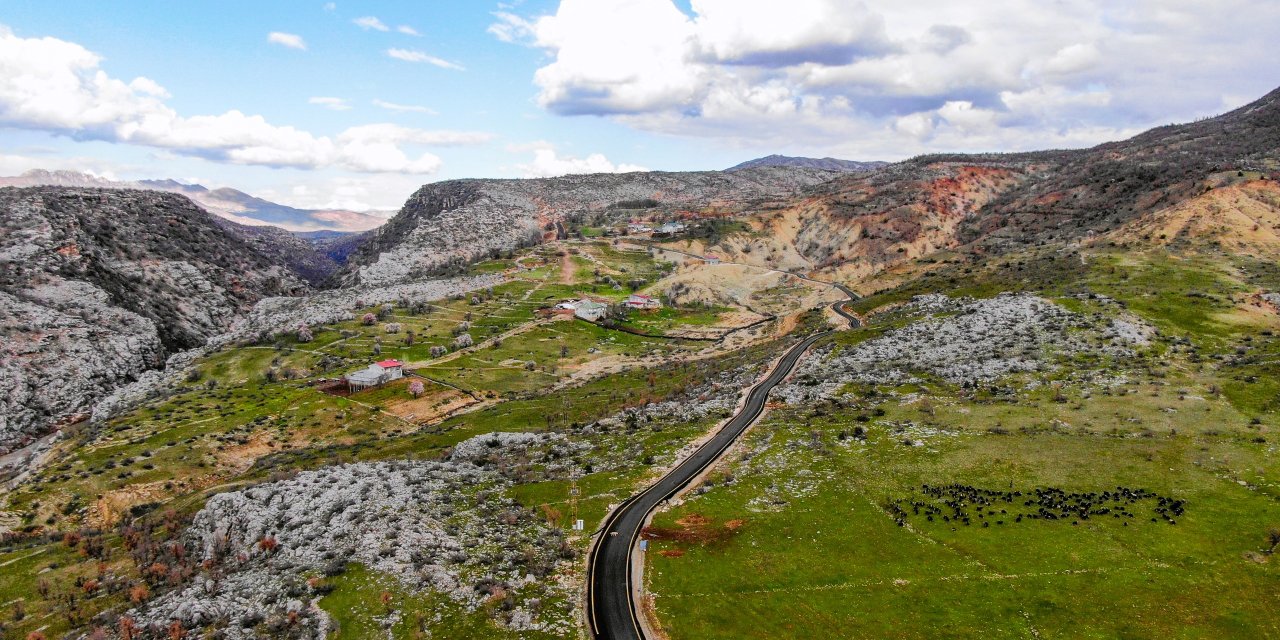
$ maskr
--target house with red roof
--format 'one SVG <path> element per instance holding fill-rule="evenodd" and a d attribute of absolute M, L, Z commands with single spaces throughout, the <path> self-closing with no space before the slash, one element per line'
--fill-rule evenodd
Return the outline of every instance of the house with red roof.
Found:
<path fill-rule="evenodd" d="M 347 375 L 345 379 L 351 391 L 355 392 L 370 388 L 377 387 L 387 383 L 404 377 L 403 363 L 395 359 L 388 359 L 371 364 L 366 368 Z"/>
<path fill-rule="evenodd" d="M 626 307 L 630 309 L 643 310 L 658 309 L 663 306 L 660 300 L 650 295 L 638 294 L 631 294 L 624 303 Z"/>

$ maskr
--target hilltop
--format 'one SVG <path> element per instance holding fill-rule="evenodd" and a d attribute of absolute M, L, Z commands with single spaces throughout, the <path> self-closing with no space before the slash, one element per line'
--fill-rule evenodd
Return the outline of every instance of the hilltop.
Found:
<path fill-rule="evenodd" d="M 794 167 L 843 172 L 860 172 L 873 170 L 884 166 L 890 163 L 879 161 L 871 161 L 867 162 L 847 160 L 828 157 L 821 158 L 797 157 L 775 154 L 746 161 L 725 170 L 736 171 L 746 169 L 762 167 Z"/>

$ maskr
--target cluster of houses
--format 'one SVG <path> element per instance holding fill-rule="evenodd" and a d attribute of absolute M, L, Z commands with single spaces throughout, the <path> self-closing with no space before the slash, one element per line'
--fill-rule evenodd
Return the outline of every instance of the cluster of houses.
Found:
<path fill-rule="evenodd" d="M 603 300 L 588 298 L 577 300 L 569 300 L 558 303 L 553 308 L 543 310 L 543 316 L 557 315 L 572 316 L 591 322 L 598 322 L 607 315 L 609 308 L 609 303 Z M 663 308 L 661 300 L 653 296 L 638 293 L 630 295 L 622 304 L 627 308 L 634 310 L 654 310 Z"/>
<path fill-rule="evenodd" d="M 592 322 L 600 321 L 608 312 L 608 304 L 602 301 L 588 298 L 578 300 L 572 300 L 560 302 L 553 308 L 552 312 L 561 315 L 569 315 Z"/>
<path fill-rule="evenodd" d="M 683 232 L 688 228 L 685 223 L 676 221 L 663 223 L 655 227 L 643 222 L 633 220 L 628 224 L 627 229 L 628 234 L 635 235 L 645 234 L 664 235 L 671 235 Z"/>

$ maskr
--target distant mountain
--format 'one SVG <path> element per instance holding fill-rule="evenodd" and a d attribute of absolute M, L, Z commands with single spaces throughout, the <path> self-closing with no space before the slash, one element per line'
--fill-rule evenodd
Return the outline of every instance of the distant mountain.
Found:
<path fill-rule="evenodd" d="M 229 188 L 210 189 L 198 184 L 186 184 L 170 179 L 129 182 L 109 180 L 87 174 L 70 171 L 50 171 L 35 169 L 16 177 L 0 178 L 0 186 L 28 187 L 41 186 L 86 187 L 153 190 L 182 194 L 212 213 L 241 224 L 252 226 L 272 225 L 291 231 L 335 230 L 349 232 L 365 231 L 381 225 L 387 220 L 383 216 L 346 210 L 322 210 L 300 209 L 272 202 Z"/>
<path fill-rule="evenodd" d="M 725 171 L 737 171 L 745 169 L 763 167 L 792 167 L 844 172 L 866 172 L 886 165 L 889 163 L 878 161 L 865 162 L 839 159 L 829 157 L 823 158 L 795 157 L 775 154 L 747 161 L 730 168 Z"/>

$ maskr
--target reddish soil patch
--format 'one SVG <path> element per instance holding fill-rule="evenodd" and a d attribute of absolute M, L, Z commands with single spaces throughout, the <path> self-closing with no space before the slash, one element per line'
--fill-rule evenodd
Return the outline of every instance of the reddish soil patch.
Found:
<path fill-rule="evenodd" d="M 711 523 L 711 519 L 696 513 L 692 513 L 682 518 L 677 520 L 677 523 L 683 527 L 688 528 L 700 526 L 704 526 Z"/>
<path fill-rule="evenodd" d="M 677 549 L 673 549 L 671 550 L 664 550 L 657 552 L 662 556 L 670 558 L 678 558 L 684 556 L 686 551 Z"/>
<path fill-rule="evenodd" d="M 678 527 L 646 527 L 642 532 L 642 538 L 653 540 L 665 540 L 681 542 L 702 544 L 725 540 L 732 536 L 746 521 L 741 519 L 730 520 L 719 526 L 711 519 L 698 513 L 692 513 L 677 520 Z"/>

